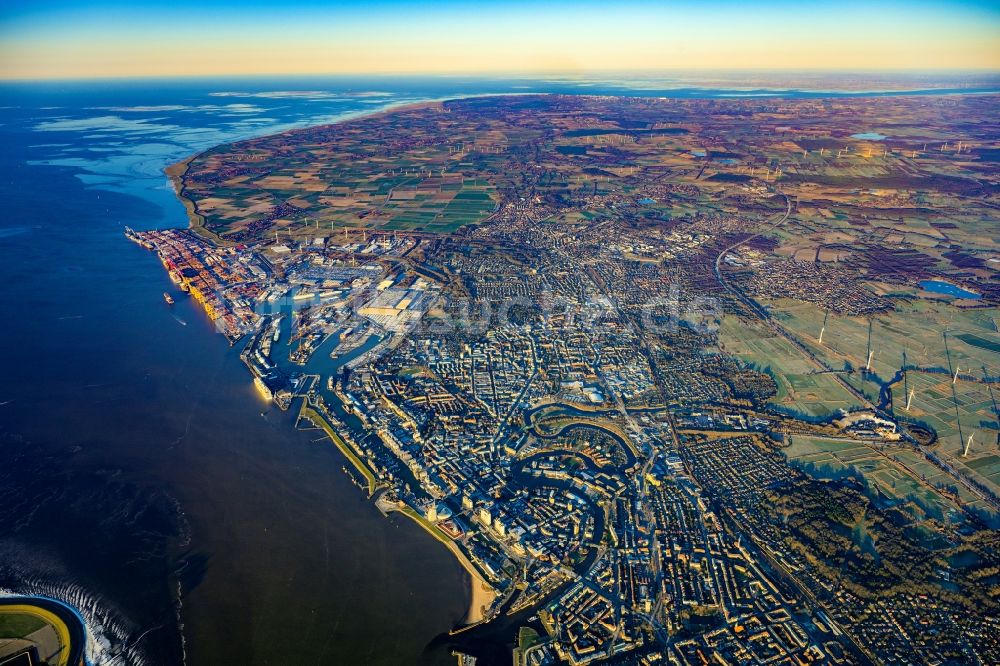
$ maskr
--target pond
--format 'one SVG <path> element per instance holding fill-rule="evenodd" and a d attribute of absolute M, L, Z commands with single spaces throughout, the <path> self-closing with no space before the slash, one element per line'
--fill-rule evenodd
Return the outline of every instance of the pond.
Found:
<path fill-rule="evenodd" d="M 923 280 L 918 284 L 922 289 L 929 292 L 947 295 L 959 298 L 978 300 L 982 298 L 981 294 L 969 291 L 950 283 L 939 280 Z"/>

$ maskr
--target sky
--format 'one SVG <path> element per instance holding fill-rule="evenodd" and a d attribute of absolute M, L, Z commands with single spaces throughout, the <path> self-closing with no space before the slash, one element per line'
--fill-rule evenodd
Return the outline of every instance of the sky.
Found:
<path fill-rule="evenodd" d="M 884 70 L 1000 70 L 1000 0 L 820 1 L 762 0 L 632 0 L 523 2 L 518 0 L 442 1 L 386 0 L 176 1 L 136 1 L 0 0 L 0 79 L 39 79 L 164 76 L 319 74 L 489 74 L 572 73 L 685 69 Z"/>

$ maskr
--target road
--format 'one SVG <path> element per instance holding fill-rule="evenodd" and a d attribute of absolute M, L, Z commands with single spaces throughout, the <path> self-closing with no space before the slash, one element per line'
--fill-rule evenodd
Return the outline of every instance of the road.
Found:
<path fill-rule="evenodd" d="M 720 284 L 740 302 L 761 319 L 774 333 L 780 336 L 802 353 L 819 371 L 827 373 L 866 408 L 881 416 L 892 419 L 892 415 L 886 413 L 839 374 L 831 372 L 832 368 L 818 358 L 796 338 L 786 331 L 783 326 L 771 318 L 769 314 L 737 287 L 726 280 L 721 267 L 724 256 L 750 241 L 774 230 L 786 222 L 791 213 L 791 200 L 785 193 L 776 192 L 785 199 L 786 209 L 783 215 L 771 225 L 753 235 L 734 243 L 721 251 L 716 259 L 714 268 L 716 277 Z M 939 464 L 936 459 L 928 455 L 929 450 L 918 443 L 903 425 L 897 423 L 900 433 L 923 454 L 927 459 L 984 502 L 1000 511 L 1000 505 L 976 487 L 950 466 Z"/>
<path fill-rule="evenodd" d="M 724 257 L 734 250 L 754 239 L 771 232 L 779 227 L 787 221 L 791 213 L 791 199 L 781 191 L 776 192 L 785 199 L 786 208 L 784 213 L 772 224 L 759 232 L 732 244 L 721 251 L 715 261 L 714 271 L 717 279 L 722 286 L 740 302 L 761 319 L 772 331 L 786 340 L 797 349 L 821 372 L 829 372 L 833 370 L 803 345 L 779 324 L 771 318 L 769 314 L 755 302 L 744 294 L 739 288 L 727 281 L 721 267 Z M 837 374 L 830 375 L 861 403 L 877 413 L 881 412 L 866 396 Z"/>

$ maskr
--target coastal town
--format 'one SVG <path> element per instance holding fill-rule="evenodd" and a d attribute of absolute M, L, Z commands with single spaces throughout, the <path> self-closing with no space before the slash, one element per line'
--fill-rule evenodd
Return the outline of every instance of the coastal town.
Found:
<path fill-rule="evenodd" d="M 324 432 L 344 457 L 344 469 L 382 512 L 406 515 L 449 549 L 468 572 L 472 590 L 468 618 L 447 639 L 460 664 L 538 666 L 560 664 L 947 664 L 1000 662 L 1000 418 L 993 395 L 1000 380 L 1000 258 L 990 237 L 997 193 L 994 99 L 968 97 L 957 111 L 948 100 L 674 100 L 524 95 L 418 105 L 378 116 L 219 146 L 170 169 L 192 218 L 192 228 L 127 232 L 127 237 L 158 255 L 175 287 L 171 300 L 190 297 L 242 355 L 260 397 L 296 414 L 298 426 Z M 855 138 L 875 114 L 887 139 Z M 972 113 L 982 120 L 974 131 L 956 120 Z"/>

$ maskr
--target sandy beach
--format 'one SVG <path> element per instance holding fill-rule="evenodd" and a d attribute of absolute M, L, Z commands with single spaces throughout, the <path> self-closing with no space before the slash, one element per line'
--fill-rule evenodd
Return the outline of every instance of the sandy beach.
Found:
<path fill-rule="evenodd" d="M 470 593 L 469 608 L 463 623 L 467 625 L 476 624 L 484 619 L 486 610 L 497 596 L 497 592 L 481 574 L 455 542 L 442 533 L 439 529 L 429 523 L 411 508 L 403 503 L 387 501 L 382 496 L 376 502 L 382 513 L 397 512 L 410 518 L 449 549 L 470 576 Z"/>

